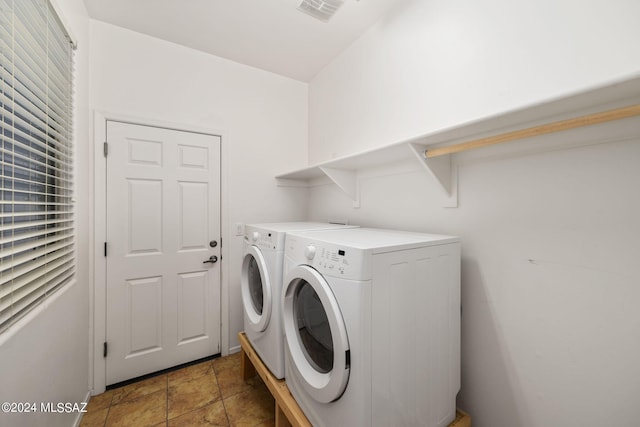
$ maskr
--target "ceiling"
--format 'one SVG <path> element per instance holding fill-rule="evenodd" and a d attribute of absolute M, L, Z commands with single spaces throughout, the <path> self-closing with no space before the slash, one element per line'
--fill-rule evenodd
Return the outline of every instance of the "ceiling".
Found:
<path fill-rule="evenodd" d="M 248 65 L 306 82 L 310 81 L 318 72 L 376 22 L 405 0 L 347 0 L 327 24 L 296 9 L 302 0 L 83 0 L 92 18 Z"/>

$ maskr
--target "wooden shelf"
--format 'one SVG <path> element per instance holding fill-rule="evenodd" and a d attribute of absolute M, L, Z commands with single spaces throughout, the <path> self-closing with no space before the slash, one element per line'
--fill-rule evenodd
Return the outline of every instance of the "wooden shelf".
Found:
<path fill-rule="evenodd" d="M 267 387 L 275 399 L 275 427 L 310 427 L 312 426 L 291 394 L 286 384 L 285 380 L 280 380 L 275 378 L 261 360 L 251 345 L 244 332 L 238 334 L 241 347 L 241 373 L 243 380 L 247 380 L 253 377 L 257 374 L 261 377 Z M 448 427 L 471 427 L 471 417 L 458 409 L 455 420 Z"/>
<path fill-rule="evenodd" d="M 517 110 L 439 130 L 401 142 L 320 163 L 276 176 L 278 186 L 309 187 L 312 181 L 326 176 L 339 187 L 354 203 L 354 207 L 359 207 L 358 171 L 365 169 L 380 166 L 402 160 L 414 158 L 443 190 L 448 199 L 446 206 L 457 207 L 457 173 L 450 160 L 455 150 L 446 150 L 446 154 L 435 157 L 425 155 L 426 149 L 434 154 L 447 147 L 457 146 L 455 152 L 487 146 L 486 141 L 500 141 L 505 136 L 516 135 L 508 141 L 539 138 L 552 132 L 567 133 L 578 127 L 588 126 L 598 130 L 590 132 L 602 141 L 618 141 L 624 138 L 640 136 L 640 120 L 636 112 L 640 103 L 640 75 L 568 96 L 552 100 Z M 605 116 L 606 110 L 617 110 L 618 116 L 612 115 L 615 122 L 604 123 L 583 118 Z M 633 110 L 635 114 L 624 116 L 618 112 L 626 108 Z M 558 121 L 571 124 L 578 123 L 576 127 L 558 126 Z"/>
<path fill-rule="evenodd" d="M 447 197 L 457 199 L 449 156 L 443 156 L 439 158 L 427 159 L 423 154 L 427 146 L 419 141 L 411 141 L 396 144 L 372 150 L 351 155 L 280 175 L 276 177 L 279 186 L 289 186 L 306 187 L 315 179 L 327 177 L 343 191 L 354 203 L 354 207 L 359 207 L 358 171 L 401 161 L 415 159 L 440 185 Z"/>

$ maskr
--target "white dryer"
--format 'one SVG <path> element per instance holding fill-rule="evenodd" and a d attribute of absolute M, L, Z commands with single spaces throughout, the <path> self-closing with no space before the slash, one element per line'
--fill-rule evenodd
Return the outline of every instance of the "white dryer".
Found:
<path fill-rule="evenodd" d="M 348 228 L 354 228 L 354 226 L 316 222 L 289 222 L 246 225 L 244 237 L 244 254 L 241 273 L 241 291 L 243 306 L 245 332 L 253 347 L 274 376 L 280 379 L 284 377 L 284 345 L 281 318 L 281 297 L 284 247 L 286 233 L 291 231 Z"/>
<path fill-rule="evenodd" d="M 288 233 L 286 238 L 283 313 L 286 382 L 293 396 L 314 426 L 412 426 L 445 427 L 455 418 L 456 396 L 460 387 L 460 243 L 457 237 L 364 228 L 345 230 Z"/>

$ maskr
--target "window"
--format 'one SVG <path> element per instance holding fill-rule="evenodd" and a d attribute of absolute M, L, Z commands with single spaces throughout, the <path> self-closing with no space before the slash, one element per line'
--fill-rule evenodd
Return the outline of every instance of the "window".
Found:
<path fill-rule="evenodd" d="M 0 0 L 0 236 L 0 332 L 5 330 L 19 318 L 73 278 L 75 272 L 74 247 L 72 120 L 72 44 L 68 35 L 48 0 Z"/>

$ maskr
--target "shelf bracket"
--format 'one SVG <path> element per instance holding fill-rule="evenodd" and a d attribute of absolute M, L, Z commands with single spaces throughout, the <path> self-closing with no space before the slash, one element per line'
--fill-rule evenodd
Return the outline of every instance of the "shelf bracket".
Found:
<path fill-rule="evenodd" d="M 341 189 L 353 202 L 353 207 L 360 208 L 359 191 L 356 172 L 352 170 L 341 169 L 325 167 L 320 167 L 323 173 Z"/>
<path fill-rule="evenodd" d="M 457 168 L 451 165 L 451 155 L 444 155 L 439 157 L 429 158 L 425 157 L 425 152 L 428 147 L 427 145 L 416 143 L 408 143 L 409 147 L 420 163 L 429 174 L 437 182 L 447 198 L 445 203 L 445 207 L 458 207 L 457 187 Z"/>

